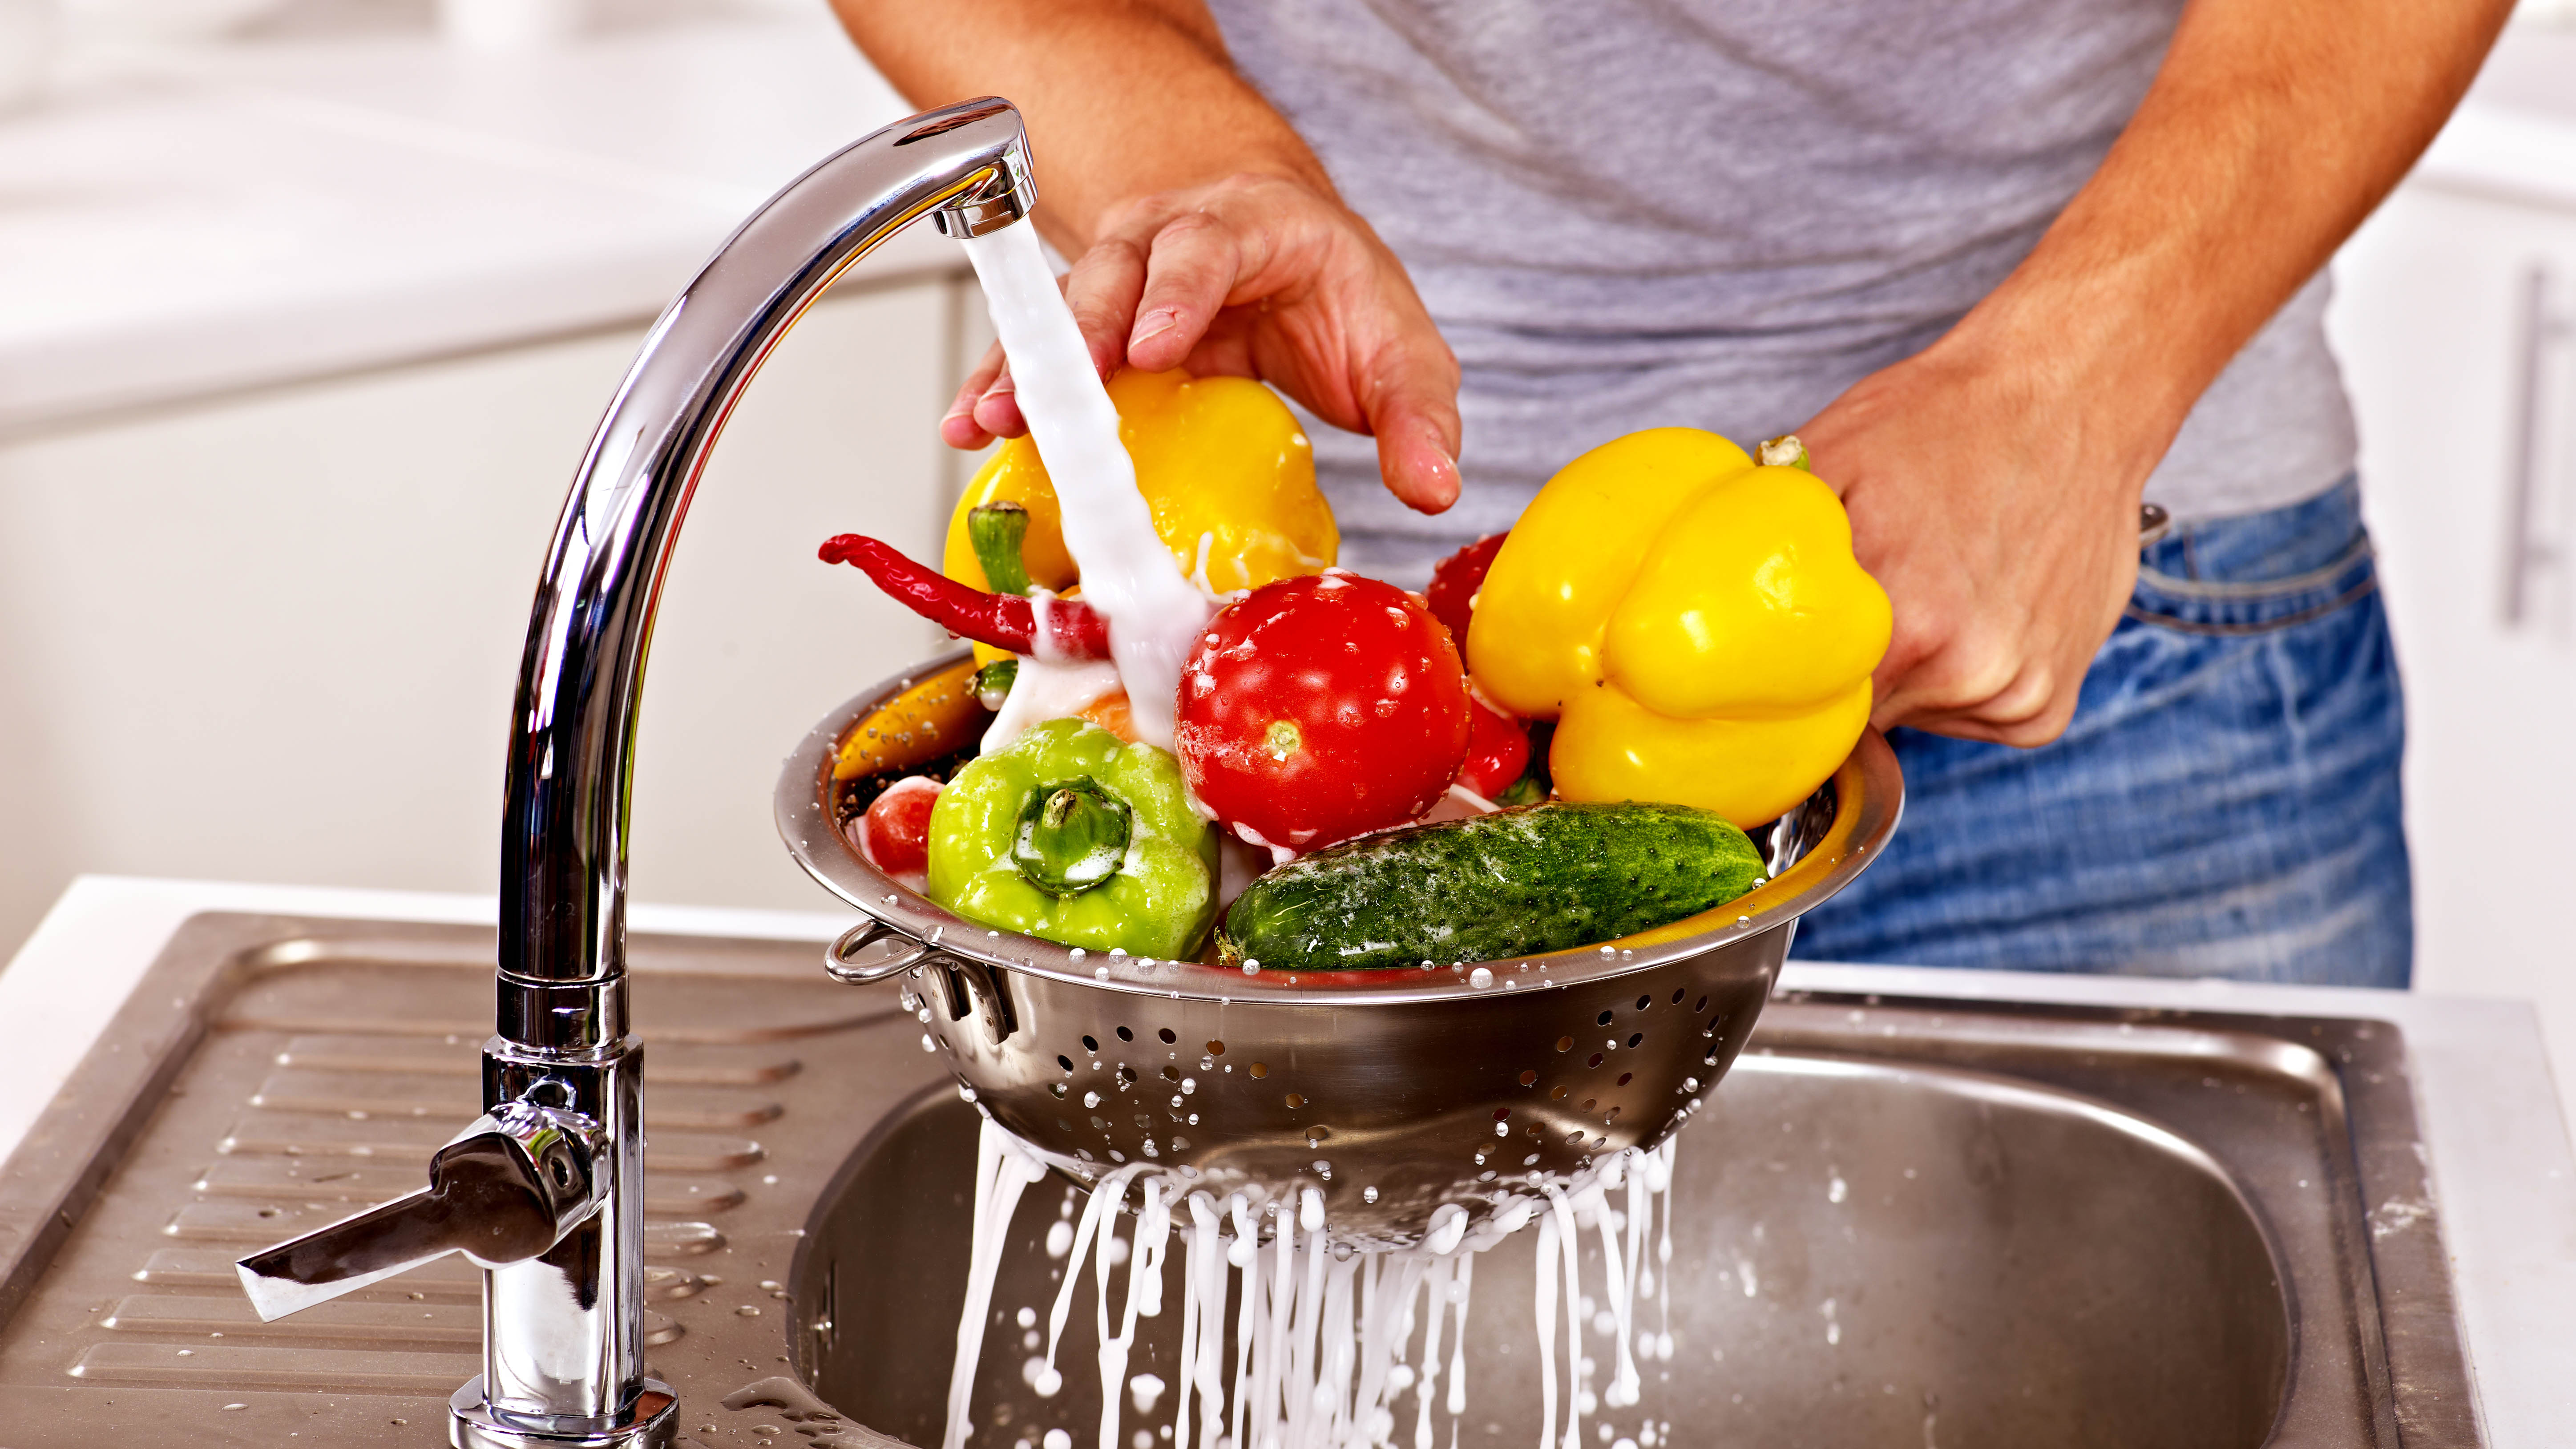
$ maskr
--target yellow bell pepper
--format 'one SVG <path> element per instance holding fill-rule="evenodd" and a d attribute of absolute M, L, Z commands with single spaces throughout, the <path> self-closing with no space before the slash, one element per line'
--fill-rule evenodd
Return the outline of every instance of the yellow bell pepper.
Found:
<path fill-rule="evenodd" d="M 1337 557 L 1338 533 L 1329 505 L 1315 487 L 1312 448 L 1293 413 L 1268 387 L 1254 380 L 1221 376 L 1193 379 L 1184 372 L 1147 373 L 1129 369 L 1106 384 L 1156 530 L 1184 573 L 1216 593 L 1255 588 L 1284 577 L 1321 572 Z M 942 560 L 945 575 L 980 589 L 990 587 L 968 534 L 968 514 L 983 503 L 1018 502 L 1029 511 L 1023 558 L 1031 583 L 1060 593 L 1075 585 L 1079 573 L 1062 540 L 1060 506 L 1034 442 L 1026 436 L 1005 441 L 973 477 L 951 519 Z M 977 645 L 979 663 L 1003 657 L 1002 651 Z"/>
<path fill-rule="evenodd" d="M 1760 466 L 1734 443 L 1697 429 L 1663 428 L 1631 434 L 1583 454 L 1549 481 L 1509 533 L 1479 591 L 1466 646 L 1473 678 L 1490 698 L 1519 714 L 1558 720 L 1548 761 L 1558 795 L 1576 801 L 1655 800 L 1709 808 L 1744 828 L 1778 817 L 1814 790 L 1848 754 L 1869 719 L 1872 672 L 1888 646 L 1892 617 L 1885 593 L 1854 559 L 1849 521 L 1832 489 L 1799 466 Z"/>

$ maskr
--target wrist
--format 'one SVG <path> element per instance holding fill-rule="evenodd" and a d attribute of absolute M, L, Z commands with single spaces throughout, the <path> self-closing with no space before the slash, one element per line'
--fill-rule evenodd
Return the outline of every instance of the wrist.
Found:
<path fill-rule="evenodd" d="M 2015 277 L 1988 296 L 1921 357 L 1954 375 L 1974 377 L 2037 417 L 2059 419 L 2059 429 L 2111 476 L 2141 487 L 2226 357 L 2209 362 L 2188 346 L 2186 328 L 2135 305 L 2106 278 L 2071 287 Z"/>

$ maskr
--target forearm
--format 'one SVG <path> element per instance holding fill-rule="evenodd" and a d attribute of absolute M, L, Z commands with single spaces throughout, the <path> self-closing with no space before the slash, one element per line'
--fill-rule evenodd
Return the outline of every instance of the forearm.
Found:
<path fill-rule="evenodd" d="M 1037 219 L 1058 250 L 1075 255 L 1095 241 L 1104 216 L 1135 198 L 1251 172 L 1285 175 L 1332 195 L 1321 165 L 1284 119 L 1231 69 L 1215 24 L 1200 0 L 835 0 L 842 23 L 878 68 L 910 101 L 927 108 L 990 93 L 1007 97 L 1020 107 L 1030 131 L 1040 202 Z"/>
<path fill-rule="evenodd" d="M 2153 87 L 2107 158 L 2026 260 L 1944 343 L 1954 355 L 2022 358 L 2045 371 L 2035 390 L 2071 399 L 2115 397 L 2137 422 L 2103 444 L 2131 454 L 2134 467 L 2105 470 L 2142 480 L 2202 392 L 2250 337 L 2318 269 L 2407 171 L 2470 83 L 2509 7 L 2509 0 L 2191 0 Z"/>

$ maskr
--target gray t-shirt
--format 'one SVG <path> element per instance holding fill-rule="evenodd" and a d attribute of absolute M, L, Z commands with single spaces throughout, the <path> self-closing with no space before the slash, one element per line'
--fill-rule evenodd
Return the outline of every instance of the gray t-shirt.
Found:
<path fill-rule="evenodd" d="M 1341 520 L 1350 565 L 1417 580 L 1441 551 L 1510 523 L 1554 469 L 1588 448 L 1634 428 L 1687 423 L 1747 442 L 1793 430 L 1862 376 L 1925 347 L 2009 273 L 2103 158 L 2161 64 L 2182 0 L 1212 0 L 1235 63 L 1312 143 L 1348 200 L 1401 256 L 1462 365 L 1466 497 L 1446 515 L 1419 517 L 1382 492 L 1370 441 L 1317 427 L 1318 467 Z M 2354 429 L 2321 325 L 2328 287 L 2320 274 L 2244 349 L 2200 402 L 2146 492 L 2184 520 L 2260 511 L 2315 496 L 2353 467 Z"/>

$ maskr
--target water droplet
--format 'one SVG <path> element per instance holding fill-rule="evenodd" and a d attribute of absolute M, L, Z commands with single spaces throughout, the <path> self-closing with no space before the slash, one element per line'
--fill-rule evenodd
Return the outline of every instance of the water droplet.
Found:
<path fill-rule="evenodd" d="M 1101 1095 L 1095 1091 L 1085 1092 L 1083 1103 L 1086 1109 L 1096 1109 L 1102 1101 Z"/>
<path fill-rule="evenodd" d="M 1470 986 L 1477 989 L 1490 988 L 1495 980 L 1493 974 L 1488 968 L 1480 966 L 1473 970 L 1469 977 Z"/>
<path fill-rule="evenodd" d="M 1379 1200 L 1379 1190 L 1374 1185 L 1364 1187 L 1362 1194 L 1364 1202 L 1373 1204 Z"/>

